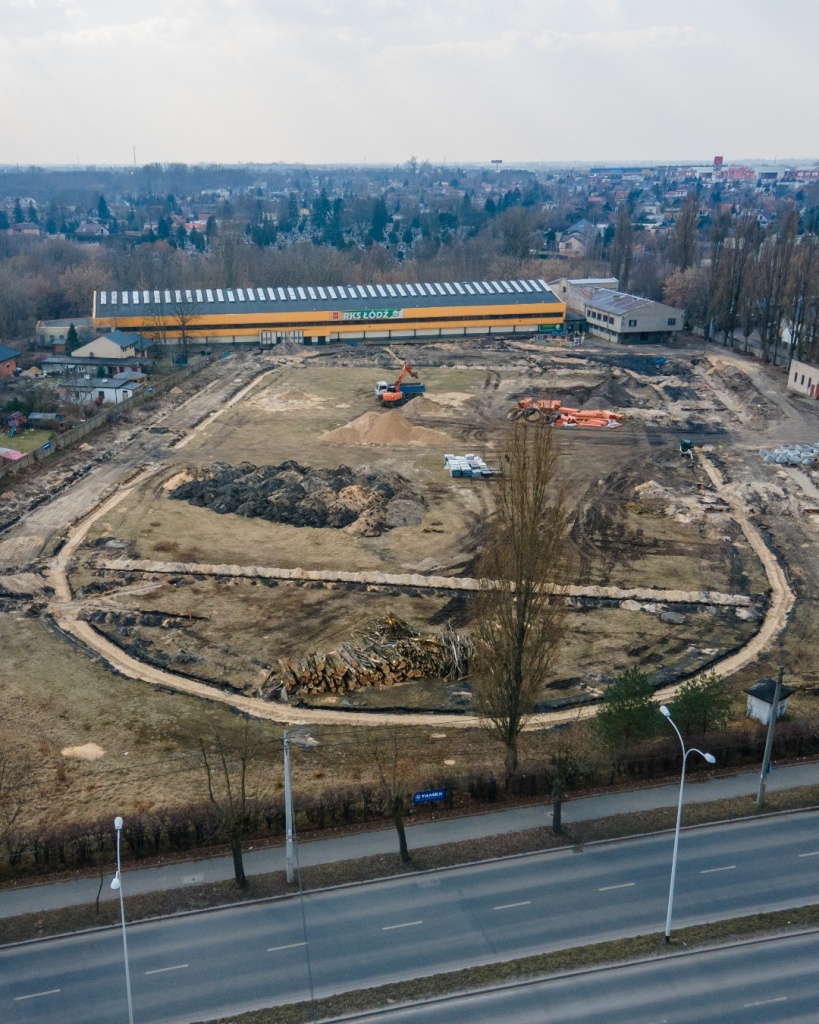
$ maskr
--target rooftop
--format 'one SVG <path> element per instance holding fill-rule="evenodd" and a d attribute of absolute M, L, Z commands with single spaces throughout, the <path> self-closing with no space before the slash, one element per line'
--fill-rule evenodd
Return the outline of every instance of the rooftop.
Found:
<path fill-rule="evenodd" d="M 598 288 L 593 291 L 588 301 L 589 305 L 609 313 L 618 314 L 630 313 L 642 307 L 653 305 L 654 301 L 646 298 L 619 292 L 606 288 Z"/>
<path fill-rule="evenodd" d="M 391 308 L 413 309 L 446 306 L 471 306 L 553 304 L 559 302 L 543 279 L 519 280 L 359 285 L 229 288 L 174 290 L 168 289 L 112 291 L 96 292 L 94 298 L 95 316 L 155 316 L 161 313 L 170 318 L 181 314 L 190 317 L 211 313 L 246 313 L 346 311 Z"/>

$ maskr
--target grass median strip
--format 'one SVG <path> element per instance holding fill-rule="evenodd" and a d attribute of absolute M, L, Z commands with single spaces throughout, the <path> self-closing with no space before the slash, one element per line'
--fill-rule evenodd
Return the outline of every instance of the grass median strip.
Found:
<path fill-rule="evenodd" d="M 398 854 L 380 855 L 310 867 L 302 871 L 303 886 L 307 890 L 364 881 L 517 854 L 569 846 L 580 847 L 590 842 L 674 828 L 676 809 L 671 807 L 566 825 L 561 836 L 556 836 L 546 827 L 413 851 L 411 867 L 403 866 Z M 125 897 L 127 921 L 131 922 L 246 901 L 295 894 L 297 887 L 286 883 L 284 872 L 250 876 L 248 886 L 240 891 L 232 881 L 187 885 L 182 888 Z M 0 945 L 120 923 L 118 902 L 108 898 L 97 906 L 94 902 L 61 909 L 30 913 L 0 920 Z M 683 821 L 687 825 L 757 816 L 755 799 L 747 797 L 686 806 Z M 768 794 L 766 811 L 792 810 L 819 805 L 819 785 Z"/>

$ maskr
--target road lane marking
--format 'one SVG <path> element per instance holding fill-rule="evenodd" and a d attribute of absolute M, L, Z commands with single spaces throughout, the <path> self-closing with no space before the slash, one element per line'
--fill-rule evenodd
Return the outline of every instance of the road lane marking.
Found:
<path fill-rule="evenodd" d="M 58 993 L 62 990 L 58 989 L 49 990 L 26 995 L 15 997 L 13 1001 L 22 1001 Z"/>
<path fill-rule="evenodd" d="M 524 906 L 531 905 L 531 901 L 522 901 L 513 903 L 495 906 L 493 909 L 496 911 L 515 908 Z"/>
<path fill-rule="evenodd" d="M 189 968 L 189 964 L 181 964 L 183 965 L 178 965 L 145 971 L 145 975 L 151 975 Z"/>
<path fill-rule="evenodd" d="M 620 884 L 601 887 L 597 890 L 601 892 L 630 887 L 633 887 L 637 884 L 634 882 Z"/>
<path fill-rule="evenodd" d="M 744 1008 L 752 1008 L 787 1001 L 787 996 L 783 996 L 770 999 L 744 1004 Z"/>
<path fill-rule="evenodd" d="M 267 952 L 271 952 L 280 951 L 306 946 L 308 944 L 304 941 L 273 947 L 267 948 Z"/>
<path fill-rule="evenodd" d="M 408 922 L 387 926 L 383 926 L 382 929 L 383 931 L 392 930 L 420 925 L 423 923 L 420 919 L 415 921 Z"/>
<path fill-rule="evenodd" d="M 712 873 L 736 869 L 736 865 L 730 865 L 708 869 L 703 869 L 699 872 L 702 874 L 708 873 Z"/>
<path fill-rule="evenodd" d="M 810 852 L 803 853 L 798 855 L 799 858 L 803 858 L 815 856 L 819 856 L 819 851 L 814 851 Z"/>

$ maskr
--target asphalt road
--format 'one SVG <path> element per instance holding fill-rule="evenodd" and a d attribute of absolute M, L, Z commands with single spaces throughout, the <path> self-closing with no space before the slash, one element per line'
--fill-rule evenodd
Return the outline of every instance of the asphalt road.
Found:
<path fill-rule="evenodd" d="M 643 964 L 589 972 L 396 1010 L 343 1018 L 349 1024 L 376 1020 L 391 1024 L 535 1024 L 675 1024 L 815 1024 L 817 1017 L 816 965 L 819 954 L 819 932 L 667 958 Z"/>
<path fill-rule="evenodd" d="M 157 1024 L 193 1021 L 307 997 L 306 952 L 308 948 L 316 993 L 322 995 L 555 949 L 663 929 L 673 836 L 669 834 L 543 854 L 313 893 L 305 897 L 308 947 L 304 943 L 299 900 L 291 898 L 138 924 L 127 929 L 136 1021 Z M 712 826 L 683 833 L 678 867 L 675 926 L 812 903 L 819 900 L 819 813 L 804 813 Z M 0 949 L 0 1020 L 5 1024 L 111 1024 L 126 1018 L 121 933 L 115 929 Z"/>

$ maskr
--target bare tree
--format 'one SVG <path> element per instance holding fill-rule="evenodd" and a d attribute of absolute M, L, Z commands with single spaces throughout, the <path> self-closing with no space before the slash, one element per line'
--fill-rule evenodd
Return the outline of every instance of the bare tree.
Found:
<path fill-rule="evenodd" d="M 631 270 L 633 231 L 628 203 L 623 202 L 620 207 L 612 241 L 609 248 L 609 257 L 612 273 L 618 280 L 621 291 L 627 291 Z"/>
<path fill-rule="evenodd" d="M 371 751 L 374 766 L 384 802 L 393 820 L 399 840 L 399 852 L 403 864 L 409 865 L 411 861 L 406 838 L 404 819 L 405 808 L 409 797 L 409 778 L 411 771 L 411 762 L 403 756 L 397 729 L 392 729 L 387 742 L 380 742 L 377 738 L 373 740 Z"/>
<path fill-rule="evenodd" d="M 221 831 L 230 844 L 236 883 L 240 888 L 247 885 L 243 864 L 243 840 L 253 829 L 262 794 L 256 787 L 254 766 L 261 758 L 261 744 L 251 720 L 245 720 L 242 729 L 229 732 L 211 727 L 208 734 L 199 736 L 198 743 L 207 780 L 208 799 L 217 812 Z"/>
<path fill-rule="evenodd" d="M 490 525 L 491 534 L 480 561 L 480 572 L 485 581 L 478 596 L 473 689 L 475 709 L 486 725 L 504 743 L 506 785 L 518 767 L 518 737 L 544 686 L 564 634 L 565 606 L 559 592 L 568 570 L 567 545 L 568 513 L 564 493 L 556 486 L 557 444 L 555 431 L 545 420 L 532 424 L 517 419 L 510 425 L 502 471 L 497 488 L 496 513 Z"/>
<path fill-rule="evenodd" d="M 191 332 L 200 316 L 200 306 L 191 290 L 175 290 L 170 308 L 170 324 L 175 336 L 178 337 L 182 355 L 185 362 L 187 362 L 188 348 L 191 337 Z"/>
<path fill-rule="evenodd" d="M 672 255 L 673 261 L 680 270 L 684 271 L 688 268 L 698 263 L 698 257 L 697 232 L 699 224 L 699 201 L 696 193 L 691 191 L 681 207 L 675 226 L 672 248 Z"/>
<path fill-rule="evenodd" d="M 31 766 L 26 760 L 7 752 L 0 752 L 0 842 L 6 843 L 19 823 L 27 803 L 31 796 Z"/>
<path fill-rule="evenodd" d="M 786 300 L 792 265 L 797 244 L 798 214 L 794 207 L 781 216 L 775 227 L 768 230 L 759 254 L 759 327 L 763 356 L 767 361 L 776 362 L 782 327 L 786 312 Z"/>

